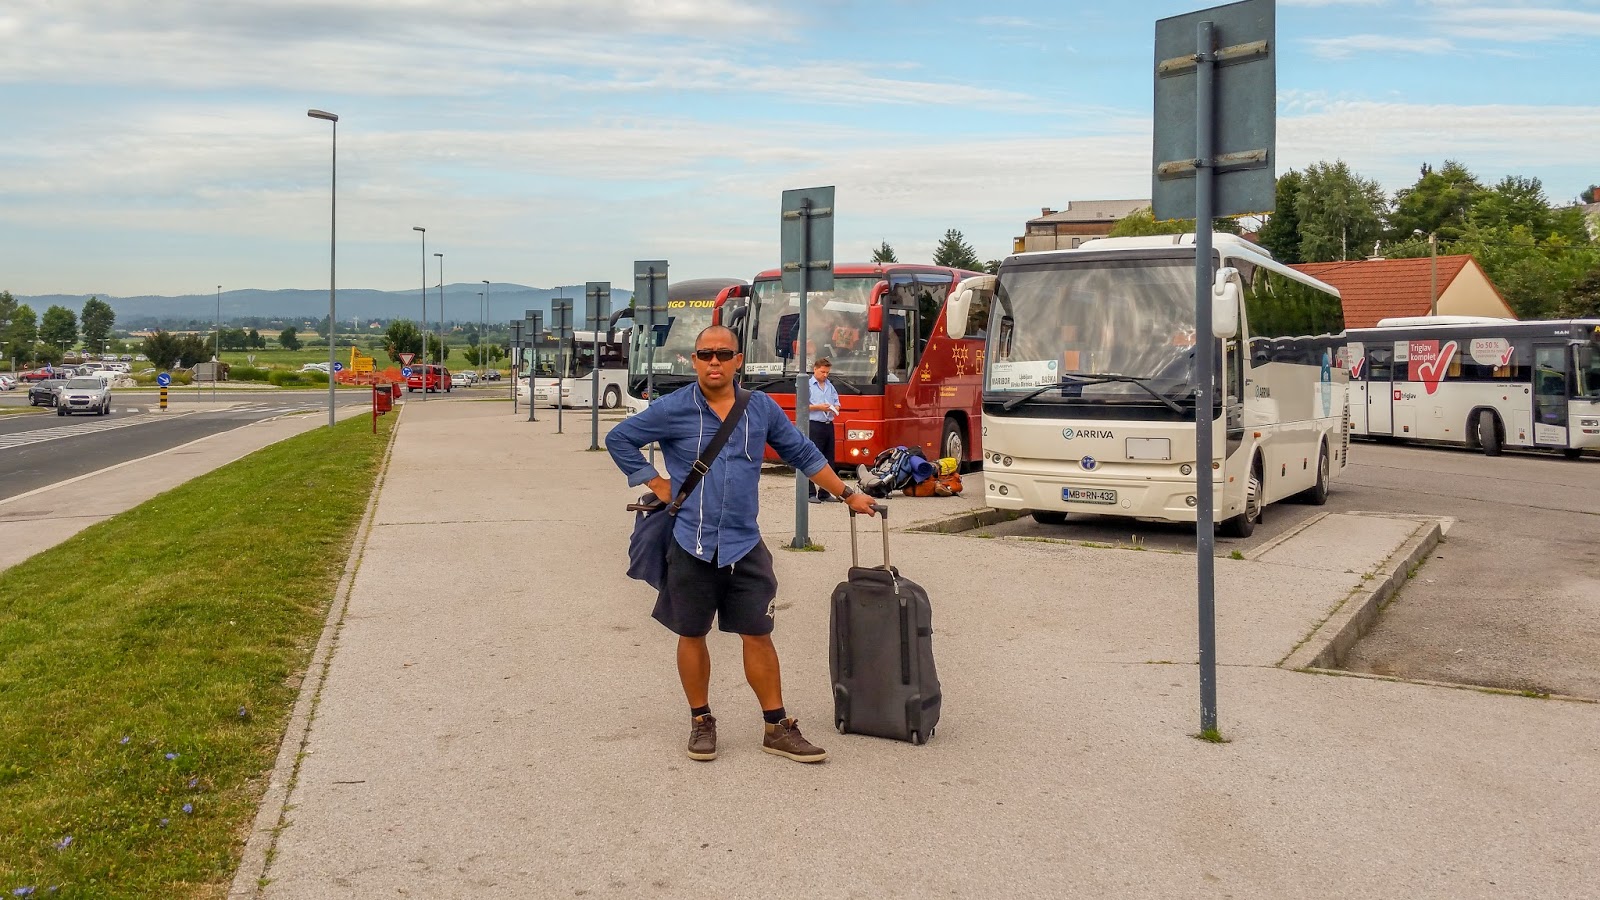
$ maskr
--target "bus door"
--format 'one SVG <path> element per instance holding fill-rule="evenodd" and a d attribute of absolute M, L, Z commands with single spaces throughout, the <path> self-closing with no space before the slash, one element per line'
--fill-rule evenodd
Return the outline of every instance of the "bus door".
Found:
<path fill-rule="evenodd" d="M 1538 446 L 1556 447 L 1565 449 L 1568 445 L 1568 407 L 1571 381 L 1568 369 L 1569 352 L 1566 344 L 1535 344 L 1534 349 L 1533 392 L 1534 400 L 1534 443 Z"/>
<path fill-rule="evenodd" d="M 1366 385 L 1366 433 L 1373 435 L 1393 435 L 1393 405 L 1395 390 L 1393 382 L 1394 364 L 1394 344 L 1385 343 L 1366 348 L 1364 381 Z"/>
<path fill-rule="evenodd" d="M 882 331 L 880 335 L 880 352 L 883 358 L 880 368 L 884 375 L 883 416 L 888 447 L 921 445 L 913 428 L 908 427 L 912 417 L 910 389 L 915 372 L 919 346 L 925 341 L 925 336 L 919 335 L 919 324 L 915 302 L 917 283 L 914 275 L 891 275 L 882 300 L 884 311 Z"/>
<path fill-rule="evenodd" d="M 909 429 L 904 442 L 909 446 L 915 441 L 930 459 L 944 455 L 941 443 L 945 407 L 953 404 L 946 397 L 946 392 L 953 395 L 956 389 L 948 383 L 953 363 L 949 338 L 937 334 L 937 324 L 953 283 L 953 276 L 937 273 L 920 273 L 916 279 L 912 308 L 908 313 L 914 320 L 915 339 L 911 344 L 911 375 L 907 391 L 907 409 L 914 423 Z"/>

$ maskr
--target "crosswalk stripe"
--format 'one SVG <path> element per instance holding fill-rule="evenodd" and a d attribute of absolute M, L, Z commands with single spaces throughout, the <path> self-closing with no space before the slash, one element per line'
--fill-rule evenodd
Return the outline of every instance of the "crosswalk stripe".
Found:
<path fill-rule="evenodd" d="M 168 421 L 191 413 L 177 414 L 140 414 L 124 418 L 105 419 L 79 424 L 0 435 L 0 450 L 29 445 L 75 436 L 98 433 L 153 421 Z"/>

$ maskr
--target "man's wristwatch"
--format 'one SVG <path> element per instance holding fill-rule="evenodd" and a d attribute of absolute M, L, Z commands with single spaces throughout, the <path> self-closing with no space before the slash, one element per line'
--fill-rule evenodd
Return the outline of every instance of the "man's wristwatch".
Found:
<path fill-rule="evenodd" d="M 846 499 L 860 492 L 855 488 L 846 484 L 840 495 L 841 500 Z"/>

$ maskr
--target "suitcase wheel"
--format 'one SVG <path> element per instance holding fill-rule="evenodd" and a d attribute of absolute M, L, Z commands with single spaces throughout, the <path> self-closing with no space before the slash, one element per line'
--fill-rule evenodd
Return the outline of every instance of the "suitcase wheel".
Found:
<path fill-rule="evenodd" d="M 913 745 L 921 745 L 924 743 L 924 739 L 920 733 L 915 730 L 911 732 L 910 738 Z"/>
<path fill-rule="evenodd" d="M 835 725 L 837 732 L 841 734 L 846 734 L 846 723 L 844 719 L 841 718 L 836 720 Z"/>

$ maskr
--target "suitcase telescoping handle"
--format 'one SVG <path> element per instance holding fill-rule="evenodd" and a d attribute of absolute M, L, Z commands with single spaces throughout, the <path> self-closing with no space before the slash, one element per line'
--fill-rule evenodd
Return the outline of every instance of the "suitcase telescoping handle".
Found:
<path fill-rule="evenodd" d="M 889 536 L 887 521 L 889 511 L 886 504 L 876 503 L 871 507 L 882 521 L 883 552 L 884 558 L 882 567 L 886 570 L 890 569 L 889 550 Z M 856 518 L 857 514 L 854 509 L 849 509 L 852 549 L 852 566 L 859 568 L 859 555 L 857 543 Z"/>

